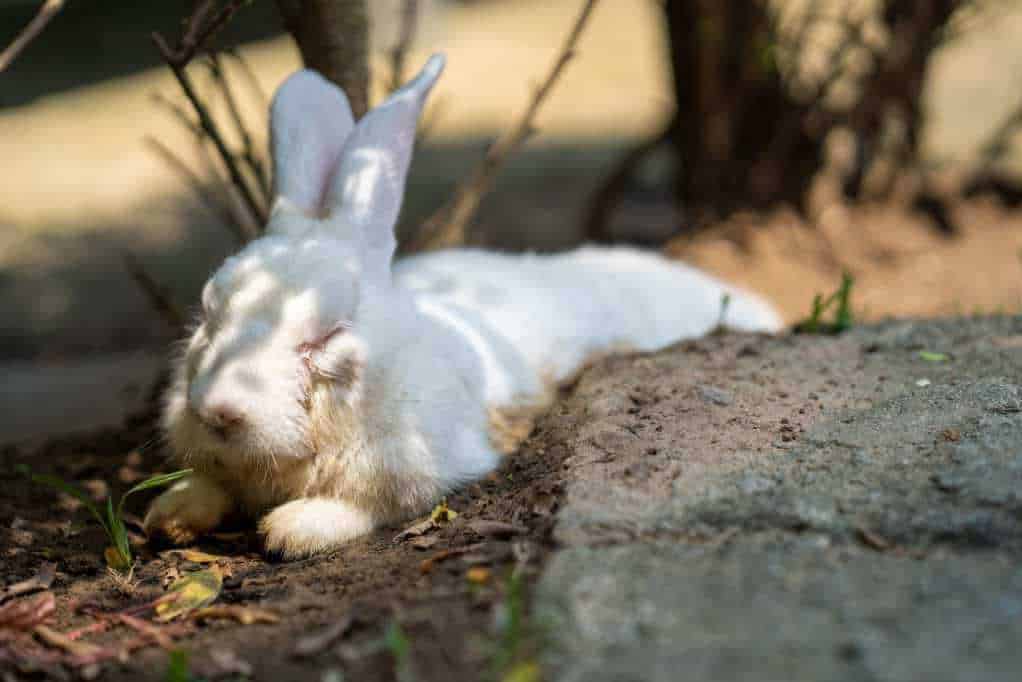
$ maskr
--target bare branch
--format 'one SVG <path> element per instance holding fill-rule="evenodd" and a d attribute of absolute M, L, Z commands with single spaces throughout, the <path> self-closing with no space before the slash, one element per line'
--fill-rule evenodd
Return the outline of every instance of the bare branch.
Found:
<path fill-rule="evenodd" d="M 184 48 L 171 49 L 164 38 L 158 33 L 153 32 L 152 38 L 192 106 L 198 118 L 199 124 L 206 135 L 213 143 L 226 167 L 232 183 L 240 194 L 247 208 L 259 223 L 265 223 L 269 212 L 258 200 L 241 173 L 237 161 L 227 145 L 219 129 L 202 100 L 198 95 L 186 69 L 187 62 L 183 63 L 178 59 Z M 209 4 L 203 2 L 200 7 Z"/>
<path fill-rule="evenodd" d="M 348 98 L 356 118 L 363 116 L 368 109 L 369 78 L 368 59 L 369 29 L 366 0 L 276 0 L 286 28 L 294 37 L 306 66 L 317 71 L 344 90 Z"/>
<path fill-rule="evenodd" d="M 575 55 L 576 44 L 598 0 L 585 0 L 583 7 L 564 43 L 550 71 L 540 86 L 535 92 L 529 105 L 515 126 L 491 145 L 484 158 L 467 180 L 457 188 L 451 200 L 424 223 L 419 232 L 410 242 L 407 251 L 431 250 L 450 247 L 465 243 L 468 223 L 474 218 L 483 197 L 489 191 L 500 168 L 513 153 L 536 132 L 534 121 L 538 111 L 567 65 Z"/>
<path fill-rule="evenodd" d="M 4 71 L 35 38 L 40 34 L 45 27 L 64 6 L 65 0 L 46 0 L 36 15 L 11 44 L 0 53 L 0 72 Z"/>
<path fill-rule="evenodd" d="M 210 38 L 222 28 L 242 6 L 247 4 L 252 0 L 232 0 L 219 10 L 214 13 L 214 9 L 217 3 L 213 0 L 200 0 L 191 14 L 185 21 L 185 30 L 178 44 L 174 50 L 164 50 L 161 46 L 161 53 L 166 61 L 173 67 L 183 68 L 189 63 Z"/>
<path fill-rule="evenodd" d="M 220 55 L 213 53 L 209 57 L 208 66 L 214 82 L 221 93 L 225 102 L 236 132 L 241 140 L 242 148 L 241 157 L 255 179 L 264 205 L 268 205 L 271 199 L 271 192 L 269 174 L 265 164 L 256 149 L 253 141 L 253 137 L 242 117 L 233 92 L 224 71 Z"/>

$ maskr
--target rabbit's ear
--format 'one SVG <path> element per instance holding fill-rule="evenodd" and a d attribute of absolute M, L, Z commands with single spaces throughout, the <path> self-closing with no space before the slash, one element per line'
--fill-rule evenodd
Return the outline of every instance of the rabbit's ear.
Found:
<path fill-rule="evenodd" d="M 302 70 L 289 77 L 278 89 L 271 104 L 270 117 L 270 142 L 274 171 L 274 195 L 276 203 L 301 211 L 306 217 L 321 217 L 326 211 L 325 201 L 330 180 L 340 159 L 343 147 L 354 127 L 354 118 L 347 98 L 342 90 L 313 70 Z M 271 221 L 270 230 L 287 229 L 288 221 Z"/>
<path fill-rule="evenodd" d="M 361 119 L 345 145 L 339 166 L 329 188 L 326 202 L 330 222 L 342 233 L 356 235 L 364 250 L 365 266 L 371 270 L 385 272 L 389 267 L 396 245 L 394 229 L 401 207 L 408 169 L 415 143 L 418 120 L 426 98 L 442 72 L 446 61 L 442 54 L 434 54 L 416 77 Z"/>

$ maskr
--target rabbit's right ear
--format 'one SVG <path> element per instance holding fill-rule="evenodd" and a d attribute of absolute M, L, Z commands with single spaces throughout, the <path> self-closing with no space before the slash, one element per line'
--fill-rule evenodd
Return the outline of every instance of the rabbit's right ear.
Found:
<path fill-rule="evenodd" d="M 402 204 L 406 178 L 415 144 L 418 120 L 426 99 L 444 69 L 445 59 L 442 54 L 433 54 L 418 75 L 361 119 L 348 139 L 327 195 L 328 220 L 340 234 L 356 240 L 362 245 L 365 270 L 382 274 L 388 272 L 396 245 L 394 229 Z"/>
<path fill-rule="evenodd" d="M 354 119 L 347 97 L 341 89 L 313 70 L 301 70 L 289 77 L 278 89 L 273 99 L 270 112 L 270 144 L 274 171 L 273 190 L 275 211 L 280 208 L 297 209 L 308 218 L 319 218 L 326 214 L 325 200 L 330 179 L 340 159 L 343 147 L 354 127 Z M 271 220 L 270 231 L 287 231 L 291 220 Z"/>

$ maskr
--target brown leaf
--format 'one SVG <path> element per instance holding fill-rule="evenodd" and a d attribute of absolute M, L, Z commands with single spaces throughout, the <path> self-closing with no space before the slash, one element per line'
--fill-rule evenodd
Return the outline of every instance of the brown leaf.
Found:
<path fill-rule="evenodd" d="M 0 607 L 0 629 L 6 629 L 27 631 L 44 622 L 55 610 L 55 598 L 52 593 L 47 592 L 32 599 L 14 601 Z"/>
<path fill-rule="evenodd" d="M 202 564 L 208 564 L 229 561 L 228 557 L 210 554 L 199 550 L 189 549 L 173 550 L 172 553 L 176 554 L 186 561 Z"/>
<path fill-rule="evenodd" d="M 891 548 L 891 544 L 888 540 L 864 527 L 860 527 L 855 529 L 859 538 L 863 543 L 872 548 L 880 551 L 884 551 Z"/>
<path fill-rule="evenodd" d="M 12 597 L 36 591 L 48 589 L 52 584 L 55 577 L 56 564 L 52 562 L 44 562 L 33 577 L 8 586 L 0 590 L 0 604 Z"/>
<path fill-rule="evenodd" d="M 279 622 L 280 618 L 276 613 L 263 609 L 233 604 L 231 605 L 221 605 L 206 607 L 192 612 L 189 617 L 194 620 L 232 619 L 243 625 L 261 624 L 273 624 Z"/>
<path fill-rule="evenodd" d="M 423 550 L 429 549 L 436 545 L 439 540 L 438 536 L 434 535 L 426 535 L 414 538 L 409 543 L 409 545 L 416 549 Z"/>
<path fill-rule="evenodd" d="M 350 628 L 353 622 L 353 618 L 350 613 L 345 613 L 338 621 L 316 633 L 299 639 L 296 644 L 293 655 L 300 658 L 312 656 L 325 650 L 337 640 L 344 636 Z"/>
<path fill-rule="evenodd" d="M 443 550 L 424 560 L 420 564 L 420 571 L 425 574 L 431 572 L 435 565 L 450 558 L 474 552 L 485 546 L 483 542 L 463 547 L 445 550 Z"/>
<path fill-rule="evenodd" d="M 427 533 L 437 527 L 431 518 L 427 518 L 413 524 L 394 537 L 394 542 L 397 543 L 412 538 L 421 536 Z"/>
<path fill-rule="evenodd" d="M 223 575 L 218 566 L 214 565 L 208 569 L 188 573 L 171 585 L 167 594 L 177 593 L 178 597 L 171 601 L 163 602 L 156 605 L 157 619 L 164 622 L 168 621 L 209 605 L 218 597 L 222 588 Z"/>

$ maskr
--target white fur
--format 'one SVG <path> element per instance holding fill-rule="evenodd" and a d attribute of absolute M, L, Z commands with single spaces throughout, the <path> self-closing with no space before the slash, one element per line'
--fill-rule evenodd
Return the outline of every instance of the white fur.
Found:
<path fill-rule="evenodd" d="M 268 549 L 292 558 L 329 550 L 382 524 L 400 521 L 427 510 L 443 494 L 494 469 L 498 459 L 488 436 L 488 409 L 539 402 L 551 382 L 569 376 L 591 354 L 621 345 L 644 351 L 707 332 L 718 322 L 723 294 L 732 295 L 725 322 L 740 329 L 775 331 L 781 321 L 767 304 L 691 268 L 656 255 L 626 248 L 585 248 L 559 255 L 507 255 L 464 249 L 411 257 L 391 268 L 393 237 L 420 108 L 443 68 L 443 57 L 433 56 L 419 76 L 353 127 L 344 94 L 310 71 L 293 75 L 277 92 L 271 114 L 277 197 L 266 235 L 226 261 L 203 290 L 203 318 L 178 364 L 163 419 L 175 457 L 197 470 L 190 480 L 159 496 L 146 519 L 147 530 L 181 542 L 209 530 L 234 506 L 258 516 Z M 227 406 L 243 420 L 228 432 L 218 432 L 199 418 L 219 406 Z"/>

